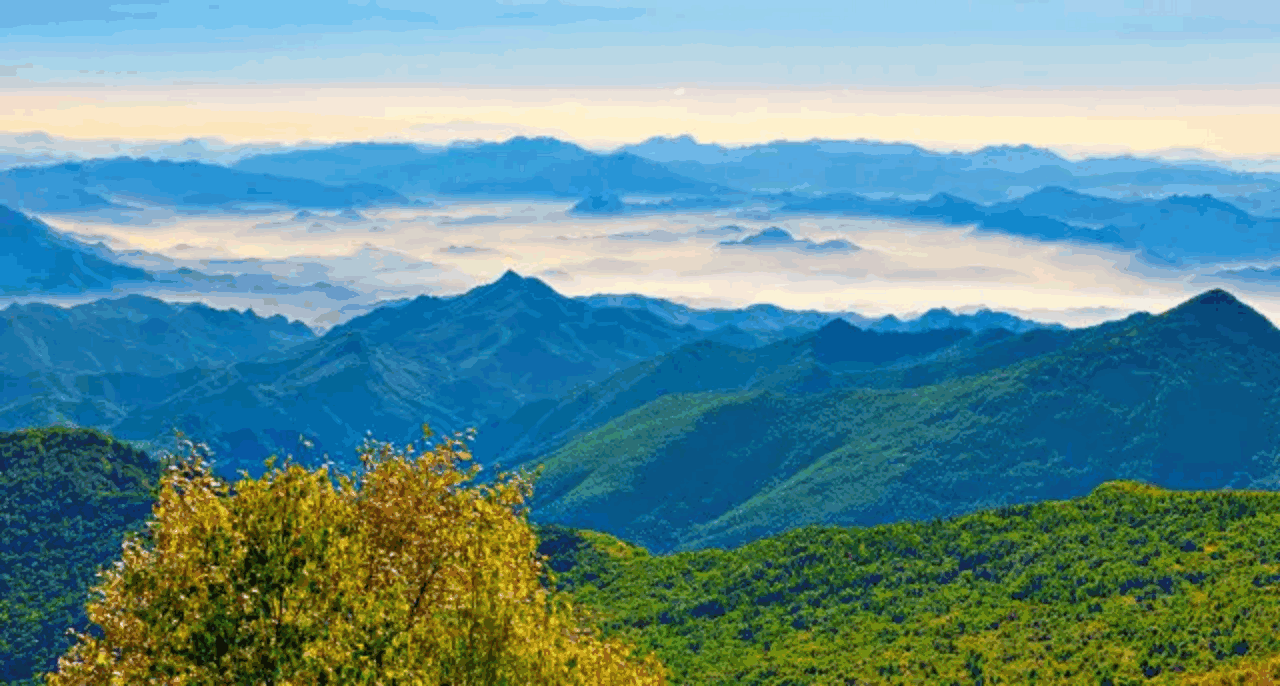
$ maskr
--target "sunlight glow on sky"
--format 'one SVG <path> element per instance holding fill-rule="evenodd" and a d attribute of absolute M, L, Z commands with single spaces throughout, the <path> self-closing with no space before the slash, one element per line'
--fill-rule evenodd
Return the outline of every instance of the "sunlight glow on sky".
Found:
<path fill-rule="evenodd" d="M 137 0 L 49 0 L 11 4 L 0 13 L 0 134 L 38 131 L 73 139 L 176 140 L 214 136 L 230 143 L 379 140 L 431 142 L 548 135 L 603 150 L 657 136 L 691 134 L 704 143 L 738 144 L 819 138 L 909 141 L 940 152 L 1028 142 L 1069 156 L 1155 152 L 1260 159 L 1280 156 L 1280 3 L 1265 0 L 918 0 L 898 3 L 736 0 L 481 0 L 447 3 L 412 0 Z M 114 248 L 154 251 L 168 260 L 226 258 L 259 275 L 297 266 L 361 290 L 361 298 L 326 302 L 312 292 L 271 303 L 247 293 L 223 298 L 223 304 L 265 306 L 309 322 L 329 323 L 380 298 L 458 292 L 495 278 L 507 267 L 543 278 L 566 295 L 634 291 L 696 304 L 736 306 L 765 301 L 788 307 L 899 314 L 982 305 L 1073 324 L 1092 323 L 1138 309 L 1158 311 L 1215 285 L 1202 274 L 1152 272 L 1123 254 L 973 235 L 956 229 L 909 230 L 884 224 L 794 220 L 785 227 L 814 240 L 845 238 L 865 248 L 852 256 L 733 255 L 715 249 L 715 236 L 682 234 L 732 222 L 757 231 L 764 223 L 693 214 L 593 222 L 564 216 L 565 205 L 545 202 L 515 208 L 454 206 L 318 231 L 237 217 L 166 217 L 117 223 L 47 217 L 59 229 L 110 236 Z M 1255 284 L 1249 302 L 1272 316 L 1280 312 L 1280 291 Z M 674 240 L 620 240 L 609 235 L 639 231 L 681 234 Z"/>
<path fill-rule="evenodd" d="M 1192 147 L 1235 156 L 1280 155 L 1280 41 L 1280 8 L 1259 0 L 930 0 L 909 3 L 755 2 L 648 0 L 432 3 L 406 0 L 322 0 L 298 2 L 57 0 L 9 7 L 0 22 L 0 131 L 41 131 L 74 138 L 172 138 L 220 136 L 232 141 L 501 139 L 519 133 L 554 135 L 599 147 L 686 132 L 708 142 L 739 143 L 819 137 L 906 140 L 947 149 L 970 149 L 993 143 L 1030 143 L 1064 150 L 1141 151 Z"/>

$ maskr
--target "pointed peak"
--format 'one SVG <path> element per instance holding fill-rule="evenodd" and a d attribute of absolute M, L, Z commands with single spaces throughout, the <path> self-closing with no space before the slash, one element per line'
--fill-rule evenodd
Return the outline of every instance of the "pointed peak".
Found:
<path fill-rule="evenodd" d="M 1163 326 L 1203 328 L 1220 332 L 1232 332 L 1250 337 L 1262 337 L 1275 338 L 1280 334 L 1267 318 L 1223 289 L 1215 288 L 1198 295 L 1154 318 L 1153 323 L 1157 326 Z"/>
<path fill-rule="evenodd" d="M 507 285 L 505 286 L 519 285 L 523 284 L 525 278 L 513 270 L 507 269 L 499 279 L 495 281 L 495 285 Z"/>
<path fill-rule="evenodd" d="M 1189 300 L 1179 307 L 1183 307 L 1192 305 L 1207 306 L 1227 306 L 1248 307 L 1226 290 L 1219 288 L 1215 288 L 1200 294 Z"/>
<path fill-rule="evenodd" d="M 561 297 L 554 289 L 536 277 L 524 277 L 513 270 L 508 269 L 498 280 L 472 291 L 477 292 L 503 294 L 518 293 L 545 297 L 549 296 L 556 297 Z"/>

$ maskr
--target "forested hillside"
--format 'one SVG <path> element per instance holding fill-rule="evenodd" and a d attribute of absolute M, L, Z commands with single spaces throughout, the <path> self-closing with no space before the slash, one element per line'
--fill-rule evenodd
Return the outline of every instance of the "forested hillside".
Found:
<path fill-rule="evenodd" d="M 0 575 L 0 681 L 23 683 L 34 674 L 51 668 L 70 644 L 67 628 L 86 629 L 85 603 L 97 569 L 117 559 L 125 532 L 138 529 L 150 513 L 159 466 L 144 453 L 97 431 L 54 428 L 0 433 Z"/>
<path fill-rule="evenodd" d="M 607 630 L 656 651 L 678 684 L 1184 684 L 1271 683 L 1255 675 L 1280 678 L 1280 535 L 1280 495 L 1274 493 L 1169 491 L 1133 482 L 1109 482 L 1078 500 L 1006 507 L 950 519 L 855 528 L 807 527 L 728 550 L 716 549 L 662 556 L 598 533 L 544 526 L 541 547 L 557 585 L 572 592 L 576 602 L 594 610 Z"/>
<path fill-rule="evenodd" d="M 1002 505 L 1082 495 L 1108 479 L 1138 479 L 1174 488 L 1273 488 L 1280 480 L 1275 438 L 1280 435 L 1280 408 L 1273 390 L 1280 382 L 1280 333 L 1267 319 L 1223 291 L 1209 291 L 1159 316 L 1141 316 L 1073 332 L 1032 332 L 968 356 L 958 351 L 915 367 L 871 369 L 847 379 L 816 366 L 804 374 L 805 384 L 681 391 L 658 397 L 580 435 L 539 461 L 546 463 L 534 504 L 534 520 L 603 530 L 660 551 L 738 544 L 807 524 L 870 524 L 959 514 Z M 784 370 L 764 369 L 778 379 Z M 1011 363 L 990 368 L 991 360 Z"/>

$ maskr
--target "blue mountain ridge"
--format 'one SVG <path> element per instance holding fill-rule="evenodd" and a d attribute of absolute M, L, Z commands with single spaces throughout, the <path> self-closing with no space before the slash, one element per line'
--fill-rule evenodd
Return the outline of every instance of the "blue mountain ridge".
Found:
<path fill-rule="evenodd" d="M 610 191 L 640 193 L 713 193 L 730 187 L 683 177 L 656 163 L 625 152 L 601 154 L 556 139 L 516 137 L 501 143 L 456 143 L 442 150 L 424 149 L 415 152 L 402 147 L 344 145 L 336 149 L 273 154 L 251 157 L 236 163 L 235 169 L 265 173 L 298 175 L 321 183 L 340 179 L 383 185 L 409 195 L 557 196 L 578 197 Z M 335 163 L 335 157 L 352 162 Z"/>
<path fill-rule="evenodd" d="M 0 172 L 0 203 L 31 211 L 66 211 L 93 210 L 136 203 L 177 207 L 239 209 L 246 207 L 279 206 L 296 208 L 335 209 L 380 204 L 407 204 L 409 200 L 389 189 L 375 184 L 363 183 L 334 186 L 308 180 L 245 172 L 210 163 L 161 161 L 127 158 L 113 158 L 35 167 L 19 167 Z"/>
<path fill-rule="evenodd" d="M 34 293 L 76 293 L 92 291 L 109 291 L 118 284 L 152 282 L 155 277 L 144 270 L 119 263 L 104 249 L 82 243 L 50 228 L 46 223 L 0 204 L 0 293 L 7 295 L 24 295 Z"/>
<path fill-rule="evenodd" d="M 790 200 L 780 207 L 783 213 L 831 213 L 852 216 L 883 217 L 936 221 L 954 225 L 974 225 L 981 231 L 1035 239 L 1074 242 L 1138 251 L 1141 255 L 1161 263 L 1180 265 L 1219 260 L 1266 256 L 1280 252 L 1280 220 L 1252 216 L 1234 204 L 1208 195 L 1192 196 L 1176 195 L 1156 200 L 1115 200 L 1097 197 L 1058 187 L 1047 187 L 1014 201 L 983 206 L 942 192 L 924 201 L 877 199 L 850 193 L 830 194 L 822 197 Z"/>
<path fill-rule="evenodd" d="M 300 434 L 317 444 L 312 458 L 324 452 L 346 461 L 369 429 L 387 439 L 413 439 L 422 420 L 442 430 L 458 430 L 507 415 L 531 402 L 555 398 L 697 339 L 752 346 L 811 331 L 832 320 L 829 314 L 792 312 L 771 306 L 754 306 L 741 311 L 691 311 L 698 325 L 658 314 L 649 307 L 613 306 L 599 301 L 564 297 L 539 280 L 508 272 L 496 281 L 454 297 L 425 296 L 384 306 L 336 327 L 320 338 L 308 339 L 299 325 L 274 317 L 254 325 L 251 313 L 225 315 L 245 322 L 212 332 L 210 315 L 194 306 L 171 306 L 144 298 L 99 301 L 66 311 L 36 304 L 11 311 L 14 342 L 0 423 L 9 428 L 64 421 L 105 429 L 129 440 L 163 442 L 174 427 L 215 444 L 227 468 L 257 469 L 270 452 L 296 452 Z M 66 319 L 103 339 L 86 350 L 67 350 Z M 257 348 L 233 344 L 254 329 Z M 953 320 L 975 322 L 970 314 Z"/>

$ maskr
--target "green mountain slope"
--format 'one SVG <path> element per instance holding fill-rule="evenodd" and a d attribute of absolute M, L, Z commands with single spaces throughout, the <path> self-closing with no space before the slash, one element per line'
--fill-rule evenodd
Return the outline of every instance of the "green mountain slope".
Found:
<path fill-rule="evenodd" d="M 268 346 L 254 359 L 188 369 L 159 356 L 147 357 L 159 368 L 116 372 L 125 367 L 108 355 L 107 373 L 75 374 L 73 370 L 97 360 L 92 353 L 115 353 L 121 346 L 95 346 L 89 350 L 55 348 L 46 367 L 72 370 L 57 374 L 13 374 L 0 389 L 0 429 L 69 421 L 106 430 L 125 439 L 164 443 L 175 427 L 213 447 L 218 466 L 229 477 L 242 468 L 257 474 L 268 454 L 278 453 L 319 460 L 326 451 L 336 462 L 350 464 L 367 431 L 398 442 L 419 438 L 423 421 L 446 433 L 482 424 L 486 419 L 511 413 L 525 403 L 555 396 L 585 382 L 601 380 L 621 368 L 668 351 L 703 334 L 692 327 L 673 325 L 646 312 L 622 308 L 596 308 L 560 295 L 540 281 L 509 272 L 497 281 L 450 298 L 423 297 L 378 309 L 297 346 Z M 300 434 L 313 444 L 313 450 L 301 455 Z M 131 315 L 118 322 L 114 332 L 138 318 Z M 45 339 L 32 334 L 32 350 Z"/>
<path fill-rule="evenodd" d="M 838 318 L 815 331 L 749 350 L 705 338 L 619 371 L 601 382 L 583 386 L 557 399 L 530 403 L 513 414 L 483 427 L 484 442 L 476 449 L 480 459 L 514 466 L 543 458 L 583 434 L 665 395 L 709 391 L 729 392 L 755 390 L 813 393 L 835 388 L 916 385 L 953 376 L 956 369 L 1002 367 L 1026 347 L 1038 353 L 1069 340 L 1068 332 L 1042 331 L 1016 337 L 1001 329 L 974 333 L 961 329 L 942 329 L 913 332 L 882 332 L 860 329 Z"/>
<path fill-rule="evenodd" d="M 1077 500 L 1006 507 L 951 519 L 856 528 L 808 527 L 731 550 L 707 550 L 659 557 L 601 534 L 544 526 L 541 547 L 558 587 L 566 589 L 608 630 L 656 651 L 677 684 L 1091 684 L 1271 683 L 1236 680 L 1261 666 L 1272 679 L 1280 677 L 1280 606 L 1274 600 L 1280 589 L 1280 494 L 1251 492 L 1173 492 L 1131 482 L 1109 482 Z"/>
<path fill-rule="evenodd" d="M 1069 345 L 998 369 L 911 388 L 841 388 L 815 393 L 760 391 L 672 395 L 633 410 L 576 439 L 548 457 L 533 512 L 538 521 L 599 528 L 660 551 L 737 544 L 808 523 L 867 524 L 954 515 L 988 507 L 1081 495 L 1108 479 L 1134 478 L 1176 488 L 1269 487 L 1280 485 L 1280 399 L 1273 390 L 1280 381 L 1280 332 L 1261 316 L 1223 291 L 1210 291 L 1158 317 L 1138 317 L 1074 333 Z"/>
<path fill-rule="evenodd" d="M 315 334 L 301 322 L 290 322 L 281 315 L 261 317 L 252 311 L 217 310 L 200 303 L 171 303 L 137 294 L 121 298 L 103 299 L 66 308 L 40 303 L 12 304 L 0 311 L 0 364 L 5 375 L 20 376 L 45 372 L 84 374 L 117 372 L 157 375 L 201 367 L 213 367 L 251 359 L 315 339 Z"/>
<path fill-rule="evenodd" d="M 70 626 L 82 631 L 87 627 L 84 606 L 96 569 L 119 556 L 124 532 L 138 528 L 151 512 L 152 490 L 159 468 L 146 454 L 102 434 L 89 430 L 44 429 L 0 433 L 0 670 L 0 681 L 19 683 L 51 668 L 70 644 L 64 633 Z"/>

